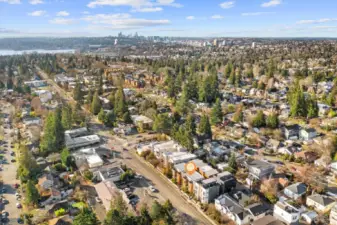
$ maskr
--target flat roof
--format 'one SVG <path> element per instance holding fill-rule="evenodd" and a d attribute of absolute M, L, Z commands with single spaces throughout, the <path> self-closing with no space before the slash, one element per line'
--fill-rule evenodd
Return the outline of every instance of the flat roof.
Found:
<path fill-rule="evenodd" d="M 99 155 L 97 154 L 92 154 L 94 155 L 90 155 L 86 157 L 88 164 L 90 164 L 103 163 L 103 161 Z"/>

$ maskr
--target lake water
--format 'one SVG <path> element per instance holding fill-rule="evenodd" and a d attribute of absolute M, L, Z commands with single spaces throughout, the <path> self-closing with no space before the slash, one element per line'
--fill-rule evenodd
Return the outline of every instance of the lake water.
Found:
<path fill-rule="evenodd" d="M 44 49 L 27 50 L 18 51 L 12 50 L 1 50 L 0 48 L 0 56 L 20 55 L 24 54 L 28 54 L 35 53 L 43 54 L 50 53 L 48 54 L 65 53 L 75 53 L 75 51 L 74 49 L 70 49 L 54 50 L 42 50 Z"/>

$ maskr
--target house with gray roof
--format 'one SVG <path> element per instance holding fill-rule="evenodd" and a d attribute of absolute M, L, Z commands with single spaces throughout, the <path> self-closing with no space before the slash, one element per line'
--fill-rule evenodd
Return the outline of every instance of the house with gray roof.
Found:
<path fill-rule="evenodd" d="M 259 203 L 255 203 L 247 206 L 245 206 L 246 202 L 251 198 L 251 194 L 245 190 L 235 190 L 233 192 L 219 196 L 215 201 L 215 206 L 218 211 L 222 214 L 226 215 L 238 225 L 248 224 L 265 216 L 268 209 L 265 205 Z"/>
<path fill-rule="evenodd" d="M 332 198 L 328 196 L 318 194 L 314 194 L 309 196 L 308 196 L 306 200 L 306 205 L 309 206 L 314 207 L 314 208 L 316 211 L 324 213 L 330 211 L 336 203 L 336 201 Z"/>
<path fill-rule="evenodd" d="M 284 193 L 287 197 L 292 199 L 295 200 L 301 197 L 306 194 L 307 188 L 307 186 L 303 183 L 298 182 L 298 183 L 293 184 L 289 186 L 284 189 Z"/>

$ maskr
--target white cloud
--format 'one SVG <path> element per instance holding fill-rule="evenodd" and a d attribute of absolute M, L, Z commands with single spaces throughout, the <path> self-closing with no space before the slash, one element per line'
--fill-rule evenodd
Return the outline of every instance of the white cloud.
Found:
<path fill-rule="evenodd" d="M 243 13 L 240 15 L 245 16 L 258 16 L 262 15 L 275 14 L 275 12 L 253 12 L 249 13 Z"/>
<path fill-rule="evenodd" d="M 309 24 L 320 23 L 324 23 L 328 22 L 337 21 L 337 18 L 322 18 L 324 19 L 312 20 L 301 20 L 296 22 L 296 24 Z"/>
<path fill-rule="evenodd" d="M 215 19 L 223 19 L 224 17 L 220 15 L 214 15 L 210 18 Z"/>
<path fill-rule="evenodd" d="M 150 7 L 146 8 L 136 8 L 130 11 L 135 12 L 158 12 L 164 10 L 160 7 Z"/>
<path fill-rule="evenodd" d="M 42 16 L 46 14 L 46 11 L 42 10 L 38 10 L 40 11 L 34 11 L 30 13 L 27 14 L 30 16 L 36 16 L 34 17 Z"/>
<path fill-rule="evenodd" d="M 65 17 L 71 15 L 66 11 L 60 11 L 55 15 Z"/>
<path fill-rule="evenodd" d="M 271 0 L 268 2 L 264 2 L 266 3 L 261 4 L 261 7 L 272 7 L 282 4 L 282 0 Z"/>
<path fill-rule="evenodd" d="M 0 2 L 2 2 L 10 4 L 21 4 L 21 0 L 0 0 Z"/>
<path fill-rule="evenodd" d="M 43 0 L 30 0 L 29 3 L 33 5 L 42 4 L 44 4 Z"/>
<path fill-rule="evenodd" d="M 133 8 L 151 8 L 157 6 L 165 6 L 178 7 L 182 7 L 182 5 L 178 3 L 175 2 L 175 0 L 158 0 L 154 1 L 150 0 L 94 0 L 88 3 L 87 7 L 94 8 L 98 6 L 129 6 Z"/>
<path fill-rule="evenodd" d="M 118 14 L 103 14 L 89 15 L 85 17 L 82 18 L 82 20 L 86 21 L 92 24 L 93 25 L 104 25 L 103 27 L 107 29 L 132 29 L 155 26 L 171 24 L 169 20 L 154 20 L 138 18 L 131 18 L 133 17 L 129 14 L 125 13 L 120 13 Z"/>
<path fill-rule="evenodd" d="M 228 9 L 234 7 L 235 1 L 231 1 L 227 2 L 224 2 L 220 4 L 220 7 L 224 9 Z"/>
<path fill-rule="evenodd" d="M 82 11 L 84 12 L 80 12 L 85 15 L 87 15 L 91 13 L 87 11 Z"/>
<path fill-rule="evenodd" d="M 194 20 L 196 18 L 193 16 L 187 16 L 186 19 L 189 20 Z"/>
<path fill-rule="evenodd" d="M 59 18 L 55 18 L 51 20 L 49 20 L 49 23 L 54 24 L 63 25 L 67 25 L 74 24 L 75 22 L 75 20 L 73 19 Z"/>

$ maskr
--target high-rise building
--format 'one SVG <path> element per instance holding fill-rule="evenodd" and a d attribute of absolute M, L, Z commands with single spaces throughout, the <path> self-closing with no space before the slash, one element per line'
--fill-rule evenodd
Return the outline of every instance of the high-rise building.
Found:
<path fill-rule="evenodd" d="M 218 42 L 216 38 L 215 40 L 214 38 L 213 45 L 217 47 L 218 46 Z"/>
<path fill-rule="evenodd" d="M 255 48 L 256 47 L 256 43 L 254 41 L 252 44 L 252 48 Z"/>
<path fill-rule="evenodd" d="M 222 43 L 222 46 L 226 46 L 226 41 L 225 39 Z"/>
<path fill-rule="evenodd" d="M 115 45 L 119 44 L 118 43 L 118 39 L 115 39 L 114 44 Z"/>

